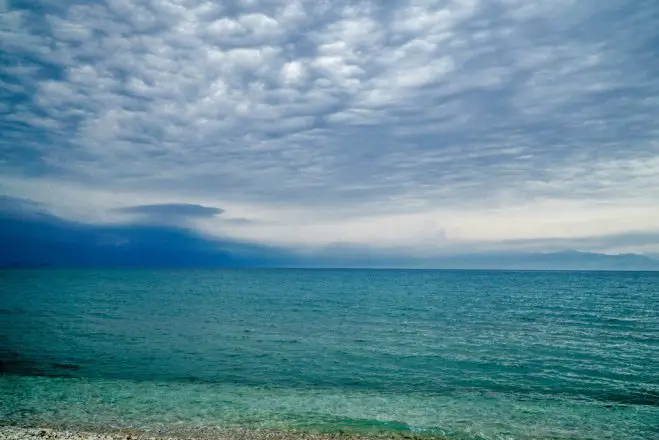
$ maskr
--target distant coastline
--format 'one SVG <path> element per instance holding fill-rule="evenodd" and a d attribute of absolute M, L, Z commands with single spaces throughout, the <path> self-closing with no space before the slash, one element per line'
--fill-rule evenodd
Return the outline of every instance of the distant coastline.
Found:
<path fill-rule="evenodd" d="M 211 258 L 208 262 L 198 261 L 193 264 L 184 264 L 175 261 L 166 263 L 156 260 L 135 261 L 128 259 L 123 263 L 116 261 L 105 261 L 88 262 L 75 260 L 57 261 L 0 261 L 0 269 L 46 269 L 50 268 L 79 269 L 89 268 L 96 269 L 121 268 L 208 269 L 237 268 L 253 269 L 258 268 L 281 269 L 414 269 L 436 270 L 553 271 L 659 271 L 659 260 L 655 255 L 649 256 L 638 254 L 607 254 L 569 250 L 568 251 L 541 253 L 522 252 L 480 253 L 447 255 L 430 258 L 408 258 L 401 260 L 379 257 L 371 258 L 364 256 L 333 258 L 325 256 L 305 261 L 297 261 L 293 258 L 277 263 L 245 265 L 220 264 Z"/>

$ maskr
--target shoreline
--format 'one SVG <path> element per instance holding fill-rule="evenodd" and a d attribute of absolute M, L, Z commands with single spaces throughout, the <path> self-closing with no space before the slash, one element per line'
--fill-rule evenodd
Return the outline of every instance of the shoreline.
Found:
<path fill-rule="evenodd" d="M 289 429 L 229 428 L 198 428 L 155 430 L 144 431 L 130 428 L 94 427 L 82 427 L 78 428 L 45 426 L 29 426 L 5 424 L 0 424 L 0 440 L 333 440 L 348 439 L 371 440 L 450 440 L 448 436 L 411 433 L 407 432 L 383 431 L 363 433 L 345 430 L 334 432 L 317 432 Z"/>

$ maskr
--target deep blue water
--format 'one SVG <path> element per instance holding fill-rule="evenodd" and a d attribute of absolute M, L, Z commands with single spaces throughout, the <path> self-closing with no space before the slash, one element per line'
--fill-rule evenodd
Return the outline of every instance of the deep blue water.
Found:
<path fill-rule="evenodd" d="M 115 270 L 0 270 L 0 420 L 30 425 L 45 424 L 152 429 L 247 426 L 320 430 L 394 430 L 444 434 L 458 438 L 516 439 L 659 439 L 659 273 L 627 272 L 528 272 L 360 270 Z"/>

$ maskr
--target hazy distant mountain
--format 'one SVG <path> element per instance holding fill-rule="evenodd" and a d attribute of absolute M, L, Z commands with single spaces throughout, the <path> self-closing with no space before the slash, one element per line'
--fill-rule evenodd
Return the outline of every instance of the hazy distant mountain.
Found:
<path fill-rule="evenodd" d="M 114 266 L 131 267 L 141 266 L 152 267 L 238 267 L 273 266 L 279 263 L 279 251 L 260 246 L 226 240 L 210 240 L 182 226 L 162 224 L 151 225 L 147 224 L 92 225 L 73 222 L 16 203 L 12 204 L 0 197 L 0 267 L 11 268 L 46 267 L 110 267 Z"/>
<path fill-rule="evenodd" d="M 392 252 L 362 252 L 354 248 L 352 251 L 335 252 L 331 254 L 309 255 L 291 262 L 293 267 L 360 268 L 413 268 L 436 269 L 531 270 L 599 270 L 622 271 L 626 270 L 659 271 L 659 261 L 643 255 L 631 254 L 610 255 L 569 250 L 560 252 L 544 253 L 516 252 L 495 252 L 445 255 L 435 258 L 402 256 Z"/>
<path fill-rule="evenodd" d="M 572 251 L 549 253 L 505 253 L 456 254 L 433 258 L 402 255 L 395 251 L 347 247 L 301 254 L 290 250 L 273 248 L 228 240 L 214 240 L 198 234 L 182 225 L 160 224 L 86 225 L 68 221 L 40 211 L 30 204 L 0 198 L 0 267 L 164 266 L 173 267 L 252 267 L 256 266 L 281 267 L 424 268 L 454 269 L 601 270 L 659 270 L 659 260 L 636 254 L 610 255 Z M 191 206 L 169 205 L 166 210 L 185 208 L 188 212 Z M 148 214 L 153 214 L 153 207 L 147 206 Z"/>
<path fill-rule="evenodd" d="M 439 268 L 453 268 L 514 269 L 543 270 L 659 270 L 659 260 L 644 255 L 632 254 L 625 254 L 611 255 L 570 250 L 561 252 L 545 253 L 499 253 L 477 254 L 443 257 L 434 262 Z"/>

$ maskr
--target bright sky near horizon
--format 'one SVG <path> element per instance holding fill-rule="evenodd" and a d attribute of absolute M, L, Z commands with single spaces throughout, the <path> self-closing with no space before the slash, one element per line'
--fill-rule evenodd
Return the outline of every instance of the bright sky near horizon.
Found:
<path fill-rule="evenodd" d="M 380 247 L 418 254 L 497 249 L 554 250 L 568 247 L 607 252 L 659 252 L 659 2 L 655 0 L 430 0 L 387 1 L 269 0 L 213 1 L 189 0 L 3 1 L 0 12 L 0 194 L 37 202 L 62 219 L 97 224 L 142 222 L 184 225 L 209 236 L 294 249 L 315 249 L 329 246 Z"/>

